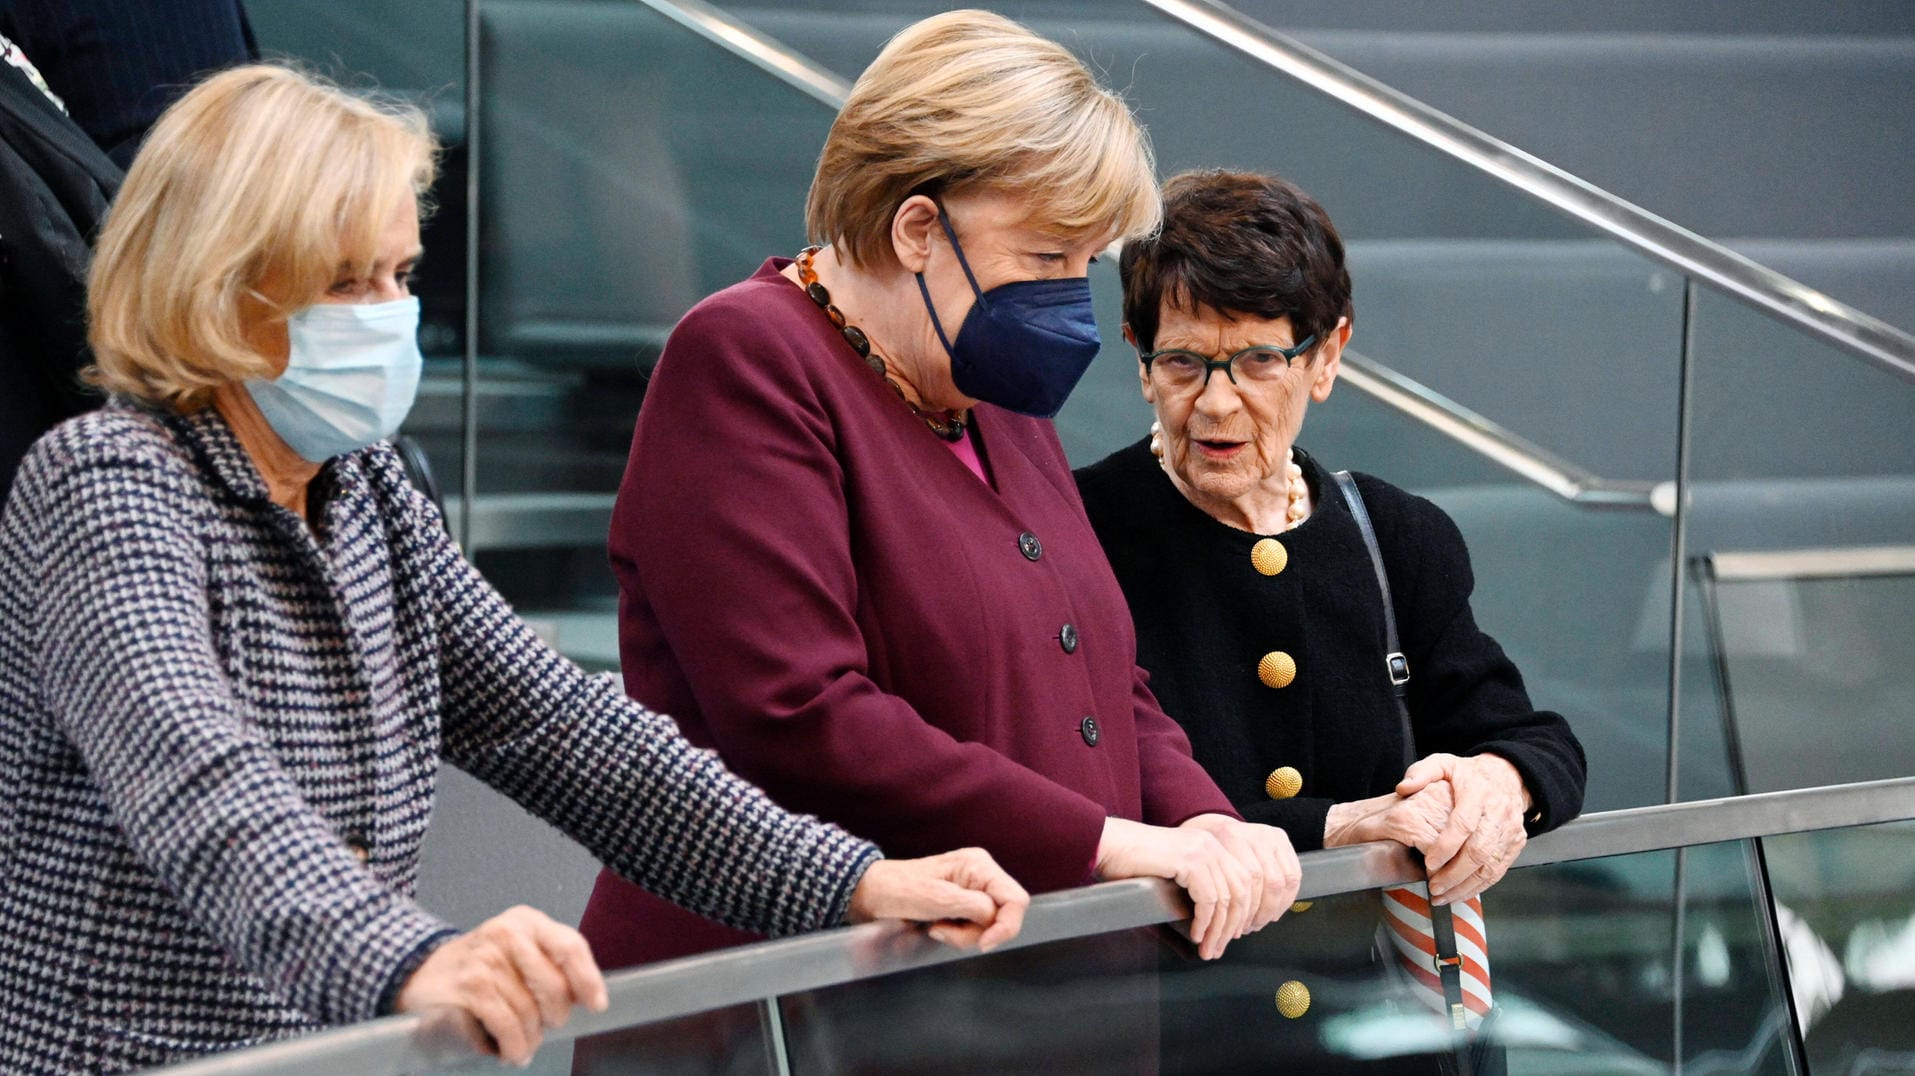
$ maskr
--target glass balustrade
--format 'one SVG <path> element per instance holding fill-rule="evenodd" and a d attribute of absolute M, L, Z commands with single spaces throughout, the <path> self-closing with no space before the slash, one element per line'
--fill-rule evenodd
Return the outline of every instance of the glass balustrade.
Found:
<path fill-rule="evenodd" d="M 1079 937 L 855 981 L 695 1016 L 643 1026 L 580 1038 L 575 1048 L 581 1072 L 1095 1072 L 1227 1073 L 1282 1067 L 1311 1073 L 1429 1071 L 1429 1059 L 1453 1047 L 1444 1023 L 1397 966 L 1382 927 L 1379 890 L 1315 898 L 1213 962 L 1199 961 L 1177 928 L 1145 927 Z M 1903 852 L 1914 831 L 1903 824 L 1766 838 L 1772 886 L 1751 840 L 1517 868 L 1484 901 L 1496 1011 L 1479 1056 L 1501 1056 L 1511 1073 L 1787 1073 L 1798 1072 L 1789 988 L 1799 1009 L 1807 995 L 1825 1015 L 1843 987 L 1804 987 L 1805 959 L 1827 979 L 1832 945 L 1843 945 L 1856 983 L 1850 1008 L 1889 1013 L 1907 1002 L 1908 976 L 1898 960 L 1912 930 L 1905 855 L 1867 871 L 1868 852 Z M 1825 1049 L 1853 1054 L 1905 1039 L 1905 1031 L 1830 1018 Z M 549 1070 L 569 1049 L 557 1042 L 535 1062 Z"/>
<path fill-rule="evenodd" d="M 1764 838 L 1762 843 L 1782 950 L 1787 959 L 1789 993 L 1810 1073 L 1904 1072 L 1915 1067 L 1915 823 L 1898 822 Z"/>
<path fill-rule="evenodd" d="M 1724 766 L 1714 775 L 1685 768 L 1685 798 L 1904 775 L 1915 771 L 1915 748 L 1907 733 L 1914 679 L 1900 654 L 1915 624 L 1915 384 L 1719 295 L 1703 293 L 1697 303 L 1693 365 L 1688 555 L 1695 612 L 1685 637 L 1685 677 L 1698 687 L 1685 711 L 1685 743 Z"/>

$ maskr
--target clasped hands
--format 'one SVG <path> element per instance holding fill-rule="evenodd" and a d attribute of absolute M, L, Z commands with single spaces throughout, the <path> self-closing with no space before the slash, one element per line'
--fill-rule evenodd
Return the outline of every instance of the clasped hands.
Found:
<path fill-rule="evenodd" d="M 1201 959 L 1213 960 L 1221 956 L 1230 941 L 1256 931 L 1278 918 L 1294 902 L 1300 882 L 1300 865 L 1286 833 L 1276 827 L 1248 823 L 1222 814 L 1198 815 L 1175 827 L 1155 826 L 1117 818 L 1107 818 L 1096 856 L 1096 876 L 1103 880 L 1139 877 L 1167 878 L 1185 890 L 1195 907 L 1189 933 Z"/>
<path fill-rule="evenodd" d="M 1463 757 L 1435 753 L 1411 765 L 1392 794 L 1333 805 L 1326 820 L 1324 846 L 1329 847 L 1389 839 L 1423 853 L 1432 901 L 1438 905 L 1458 903 L 1477 896 L 1501 879 L 1526 844 L 1524 820 L 1531 809 L 1531 798 L 1516 768 L 1495 753 Z"/>

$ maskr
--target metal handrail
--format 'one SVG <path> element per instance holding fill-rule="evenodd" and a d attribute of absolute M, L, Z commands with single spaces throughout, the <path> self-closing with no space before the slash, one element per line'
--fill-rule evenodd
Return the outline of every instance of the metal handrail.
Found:
<path fill-rule="evenodd" d="M 900 923 L 878 923 L 834 930 L 655 964 L 607 976 L 610 1007 L 602 1014 L 580 1013 L 547 1040 L 563 1041 L 973 957 L 932 942 L 916 928 Z M 1620 810 L 1584 816 L 1529 842 L 1513 866 L 1520 868 L 1815 830 L 1915 819 L 1915 778 L 1895 779 Z M 253 1076 L 267 1073 L 348 1071 L 376 1076 L 475 1063 L 483 1059 L 471 1024 L 457 1015 L 391 1017 L 169 1068 L 170 1076 Z M 1022 931 L 1005 950 L 1181 921 L 1191 914 L 1182 892 L 1168 882 L 1141 879 L 1106 883 L 1035 898 Z M 1300 898 L 1311 899 L 1421 880 L 1421 868 L 1401 845 L 1383 842 L 1305 853 Z"/>
<path fill-rule="evenodd" d="M 1769 551 L 1716 551 L 1709 554 L 1713 578 L 1719 582 L 1736 582 L 1915 575 L 1915 545 L 1822 548 Z"/>
<path fill-rule="evenodd" d="M 1593 507 L 1651 510 L 1672 516 L 1676 501 L 1672 482 L 1608 480 L 1539 447 L 1490 419 L 1438 393 L 1427 386 L 1347 347 L 1342 354 L 1340 379 L 1403 414 L 1425 424 L 1471 450 L 1572 503 Z"/>
<path fill-rule="evenodd" d="M 729 13 L 701 0 L 638 0 L 644 5 L 834 109 L 841 109 L 848 97 L 850 84 L 833 72 L 793 49 L 753 28 Z"/>
<path fill-rule="evenodd" d="M 1902 377 L 1915 382 L 1915 336 L 1679 226 L 1421 102 L 1215 0 L 1141 0 L 1162 13 L 1319 92 L 1621 242 L 1628 247 Z"/>

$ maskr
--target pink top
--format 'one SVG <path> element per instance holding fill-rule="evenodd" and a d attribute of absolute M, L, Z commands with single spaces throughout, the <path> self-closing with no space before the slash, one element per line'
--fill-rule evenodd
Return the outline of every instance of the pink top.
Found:
<path fill-rule="evenodd" d="M 958 441 L 946 442 L 951 451 L 987 486 L 991 485 L 974 442 L 974 425 L 967 423 L 963 431 L 963 435 Z"/>

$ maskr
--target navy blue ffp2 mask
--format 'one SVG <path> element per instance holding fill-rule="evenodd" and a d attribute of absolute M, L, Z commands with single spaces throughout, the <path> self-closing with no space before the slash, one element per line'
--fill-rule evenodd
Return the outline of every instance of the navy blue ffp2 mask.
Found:
<path fill-rule="evenodd" d="M 920 271 L 916 281 L 940 340 L 951 358 L 953 383 L 964 395 L 1033 417 L 1054 418 L 1099 351 L 1100 341 L 1087 277 L 1013 281 L 982 292 L 970 268 L 948 217 L 940 204 L 939 218 L 976 298 L 954 341 L 947 337 Z"/>

